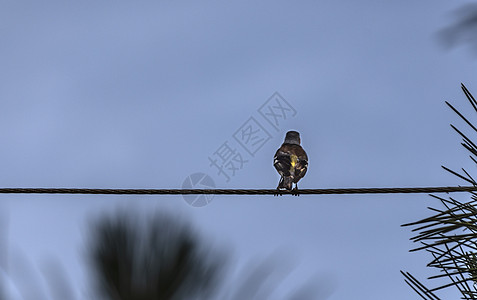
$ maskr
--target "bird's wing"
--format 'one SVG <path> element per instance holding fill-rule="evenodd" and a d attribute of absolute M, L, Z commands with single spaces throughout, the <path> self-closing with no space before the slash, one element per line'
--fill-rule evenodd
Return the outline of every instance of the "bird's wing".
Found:
<path fill-rule="evenodd" d="M 295 167 L 295 171 L 296 179 L 298 179 L 298 180 L 304 177 L 307 171 L 308 166 L 308 162 L 305 160 L 299 160 Z"/>
<path fill-rule="evenodd" d="M 302 147 L 297 145 L 294 147 L 293 151 L 298 158 L 296 163 L 295 168 L 296 181 L 304 177 L 307 171 L 308 165 L 308 158 L 306 153 Z"/>
<path fill-rule="evenodd" d="M 290 176 L 291 162 L 291 154 L 288 148 L 286 145 L 282 145 L 277 151 L 274 157 L 274 166 L 281 176 Z"/>

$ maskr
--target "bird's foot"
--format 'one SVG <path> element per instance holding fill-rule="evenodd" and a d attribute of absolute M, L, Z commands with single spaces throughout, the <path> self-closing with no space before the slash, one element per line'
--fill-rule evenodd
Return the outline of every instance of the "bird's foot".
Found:
<path fill-rule="evenodd" d="M 294 196 L 299 196 L 299 191 L 297 187 L 295 187 L 295 188 L 291 190 L 291 194 Z"/>
<path fill-rule="evenodd" d="M 283 195 L 280 189 L 277 187 L 276 192 L 275 191 L 274 196 L 282 196 Z"/>

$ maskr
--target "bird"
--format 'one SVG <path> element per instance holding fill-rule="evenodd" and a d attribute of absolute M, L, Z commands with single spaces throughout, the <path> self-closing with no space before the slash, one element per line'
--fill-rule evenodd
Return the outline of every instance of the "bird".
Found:
<path fill-rule="evenodd" d="M 300 134 L 296 131 L 287 131 L 284 141 L 280 148 L 276 152 L 274 158 L 274 166 L 281 177 L 277 189 L 277 194 L 281 195 L 280 191 L 284 189 L 292 192 L 293 183 L 295 183 L 295 187 L 292 194 L 298 196 L 298 189 L 297 184 L 299 180 L 305 176 L 308 166 L 308 157 L 305 151 L 300 144 L 301 144 Z"/>

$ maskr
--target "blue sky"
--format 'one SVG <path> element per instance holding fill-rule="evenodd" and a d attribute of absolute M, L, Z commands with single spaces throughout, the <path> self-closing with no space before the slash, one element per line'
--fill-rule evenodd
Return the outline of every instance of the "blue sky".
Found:
<path fill-rule="evenodd" d="M 369 1 L 227 1 L 83 1 L 79 3 L 56 1 L 5 1 L 0 4 L 0 140 L 0 186 L 8 187 L 175 188 L 180 188 L 186 177 L 195 172 L 208 173 L 220 188 L 275 188 L 279 178 L 271 162 L 288 129 L 298 130 L 310 160 L 309 171 L 300 184 L 301 188 L 416 186 L 433 186 L 465 184 L 439 167 L 443 164 L 454 169 L 473 166 L 449 124 L 463 125 L 444 103 L 446 99 L 465 112 L 470 109 L 460 88 L 461 81 L 477 95 L 477 62 L 469 47 L 463 46 L 445 50 L 437 39 L 437 32 L 454 22 L 452 12 L 468 2 L 460 1 L 383 2 Z M 421 279 L 430 274 L 425 265 L 431 257 L 409 252 L 411 231 L 399 225 L 430 215 L 425 207 L 439 204 L 427 195 L 281 196 L 216 196 L 209 205 L 199 208 L 190 206 L 179 196 L 0 195 L 0 202 L 9 252 L 4 264 L 8 279 L 20 286 L 25 280 L 18 262 L 27 259 L 41 280 L 43 264 L 53 258 L 66 269 L 79 300 L 89 293 L 84 264 L 86 234 L 90 217 L 126 206 L 145 216 L 151 210 L 170 211 L 191 222 L 206 239 L 231 251 L 237 269 L 256 257 L 266 257 L 277 251 L 297 262 L 278 297 L 314 277 L 332 287 L 327 299 L 411 299 L 418 296 L 404 283 L 399 270 L 409 271 Z M 249 161 L 227 182 L 208 162 L 211 155 L 227 140 Z M 233 134 L 252 116 L 269 131 L 271 138 L 251 157 L 234 141 Z M 260 117 L 257 109 L 277 91 L 298 112 L 274 129 Z M 441 294 L 444 299 L 455 295 L 451 290 Z"/>

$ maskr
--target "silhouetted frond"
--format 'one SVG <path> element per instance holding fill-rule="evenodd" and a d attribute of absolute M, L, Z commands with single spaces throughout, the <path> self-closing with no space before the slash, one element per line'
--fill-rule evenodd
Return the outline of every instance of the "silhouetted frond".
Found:
<path fill-rule="evenodd" d="M 406 281 L 423 299 L 430 300 L 440 299 L 433 292 L 450 287 L 456 287 L 460 292 L 463 299 L 477 299 L 477 210 L 475 206 L 477 199 L 475 193 L 470 193 L 471 201 L 461 202 L 451 197 L 447 199 L 433 195 L 432 196 L 440 201 L 444 209 L 428 208 L 435 214 L 430 217 L 414 222 L 402 225 L 416 227 L 412 230 L 419 233 L 410 239 L 422 245 L 410 251 L 419 251 L 424 250 L 430 253 L 433 258 L 427 267 L 439 269 L 439 274 L 428 279 L 448 279 L 448 283 L 444 283 L 430 289 L 427 288 L 410 274 L 402 272 Z M 477 146 L 461 131 L 451 124 L 454 130 L 463 138 L 463 147 L 473 155 L 477 155 Z M 463 174 L 457 172 L 443 166 L 446 171 L 476 186 L 476 182 L 469 172 L 462 168 Z M 446 102 L 449 107 L 477 133 L 477 128 L 461 113 L 452 105 Z M 474 98 L 463 84 L 462 89 L 473 108 L 477 113 L 477 103 Z"/>
<path fill-rule="evenodd" d="M 212 257 L 194 232 L 188 227 L 172 217 L 163 214 L 159 214 L 144 222 L 135 221 L 132 215 L 121 213 L 115 216 L 105 217 L 95 223 L 92 228 L 93 238 L 89 254 L 91 259 L 99 294 L 106 299 L 144 300 L 153 299 L 208 299 L 216 288 L 223 263 L 223 256 L 216 254 Z"/>

